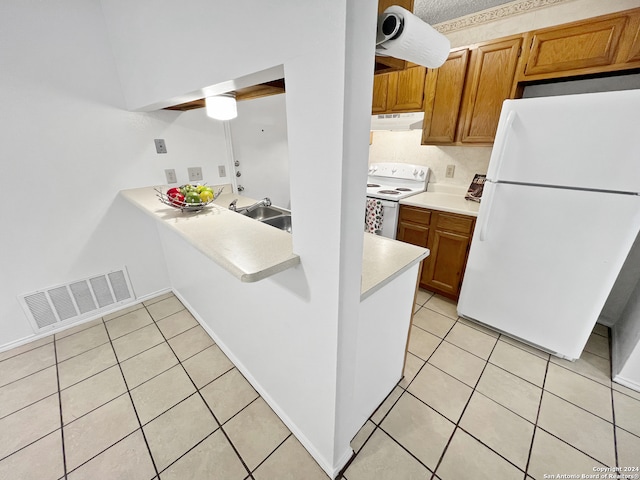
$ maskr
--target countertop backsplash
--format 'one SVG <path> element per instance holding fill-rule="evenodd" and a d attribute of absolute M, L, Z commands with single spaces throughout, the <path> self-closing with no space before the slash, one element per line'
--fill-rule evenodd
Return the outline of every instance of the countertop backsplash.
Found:
<path fill-rule="evenodd" d="M 467 188 L 470 184 L 475 174 L 486 174 L 492 149 L 491 147 L 427 146 L 421 145 L 421 131 L 416 129 L 411 131 L 374 131 L 370 148 L 369 163 L 388 162 L 408 163 L 428 166 L 431 170 L 429 183 L 449 184 Z M 446 178 L 445 174 L 447 165 L 455 165 L 454 178 Z"/>

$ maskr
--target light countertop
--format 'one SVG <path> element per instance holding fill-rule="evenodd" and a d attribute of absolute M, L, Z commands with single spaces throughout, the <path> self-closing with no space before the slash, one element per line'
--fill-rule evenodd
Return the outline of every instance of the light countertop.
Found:
<path fill-rule="evenodd" d="M 143 211 L 173 229 L 198 250 L 243 282 L 255 282 L 299 264 L 301 258 L 293 253 L 292 236 L 288 233 L 226 209 L 227 205 L 237 197 L 237 207 L 248 206 L 255 202 L 252 199 L 231 194 L 221 194 L 212 205 L 197 213 L 182 212 L 160 202 L 153 187 L 145 187 L 120 191 L 121 195 Z"/>
<path fill-rule="evenodd" d="M 361 300 L 370 295 L 415 264 L 429 255 L 429 250 L 424 248 L 365 232 L 364 236 L 361 293 Z"/>
<path fill-rule="evenodd" d="M 477 217 L 480 205 L 480 203 L 464 199 L 467 188 L 441 187 L 430 185 L 426 192 L 410 196 L 404 199 L 400 200 L 400 204 L 438 210 L 453 213 Z"/>
<path fill-rule="evenodd" d="M 237 207 L 250 206 L 255 200 L 230 193 L 223 193 L 206 210 L 196 213 L 181 212 L 160 202 L 153 187 L 144 187 L 120 191 L 120 195 L 147 214 L 171 228 L 197 249 L 243 282 L 255 282 L 292 267 L 300 263 L 300 257 L 293 252 L 293 243 L 291 234 L 229 210 L 227 207 L 232 200 L 238 198 Z M 370 295 L 428 255 L 427 249 L 370 234 L 364 234 L 361 299 Z"/>

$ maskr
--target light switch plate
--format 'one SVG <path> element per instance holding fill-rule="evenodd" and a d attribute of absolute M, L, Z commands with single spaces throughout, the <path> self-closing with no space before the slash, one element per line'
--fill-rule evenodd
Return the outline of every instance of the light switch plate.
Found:
<path fill-rule="evenodd" d="M 219 165 L 218 168 L 219 177 L 226 177 L 226 170 L 224 165 Z"/>
<path fill-rule="evenodd" d="M 202 171 L 201 167 L 189 167 L 188 170 L 188 175 L 189 181 L 201 181 L 203 180 Z"/>
<path fill-rule="evenodd" d="M 166 154 L 167 150 L 166 145 L 164 139 L 154 139 L 155 144 L 156 148 L 156 152 L 159 154 Z"/>

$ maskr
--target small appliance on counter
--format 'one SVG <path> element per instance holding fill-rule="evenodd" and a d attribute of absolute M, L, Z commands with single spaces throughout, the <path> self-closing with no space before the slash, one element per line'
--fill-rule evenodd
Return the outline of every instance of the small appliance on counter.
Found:
<path fill-rule="evenodd" d="M 480 202 L 482 195 L 486 178 L 486 175 L 479 174 L 475 174 L 474 179 L 473 179 L 465 196 L 465 199 L 477 202 Z"/>
<path fill-rule="evenodd" d="M 422 192 L 426 190 L 429 174 L 429 168 L 424 166 L 400 163 L 372 163 L 369 167 L 367 182 L 367 213 L 365 219 L 365 228 L 369 231 L 379 234 L 385 237 L 395 239 L 396 235 L 400 200 Z"/>

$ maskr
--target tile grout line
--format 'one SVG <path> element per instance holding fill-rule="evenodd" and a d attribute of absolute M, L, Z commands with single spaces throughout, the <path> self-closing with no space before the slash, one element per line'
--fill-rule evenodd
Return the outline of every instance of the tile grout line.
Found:
<path fill-rule="evenodd" d="M 488 357 L 487 359 L 483 358 L 476 354 L 450 341 L 446 340 L 446 337 L 450 332 L 453 328 L 457 322 L 457 320 L 454 324 L 444 337 L 440 337 L 428 331 L 417 325 L 413 325 L 429 334 L 441 340 L 442 342 L 439 343 L 438 346 L 439 347 L 441 343 L 445 342 L 465 352 L 470 354 L 483 361 L 488 362 Z M 474 331 L 482 333 L 488 337 L 493 338 L 497 341 L 496 337 L 493 337 L 483 332 L 480 332 L 474 329 Z M 492 351 L 493 353 L 493 346 Z"/>
<path fill-rule="evenodd" d="M 250 475 L 251 475 L 273 455 L 289 438 L 293 436 L 293 435 L 289 430 L 289 435 L 286 436 L 285 439 L 280 442 L 253 470 L 251 470 Z"/>
<path fill-rule="evenodd" d="M 528 473 L 531 460 L 536 433 L 538 429 L 538 423 L 541 411 L 542 399 L 544 395 L 544 388 L 549 368 L 550 363 L 550 356 L 545 369 L 545 374 L 543 380 L 540 394 L 540 398 L 538 402 L 538 407 L 535 420 L 534 427 L 533 435 L 532 436 L 526 463 L 525 468 L 525 480 Z"/>
<path fill-rule="evenodd" d="M 64 479 L 68 478 L 67 477 L 67 470 L 66 453 L 65 446 L 64 427 L 60 384 L 57 356 L 57 347 L 56 342 L 54 337 L 53 345 L 54 351 L 54 355 L 56 370 L 56 378 L 58 399 L 59 407 L 60 421 L 60 425 L 61 443 L 62 449 L 63 469 Z"/>
<path fill-rule="evenodd" d="M 248 466 L 231 440 L 227 433 L 224 429 L 221 423 L 216 416 L 213 411 L 204 398 L 200 390 L 185 367 L 173 348 L 166 338 L 163 332 L 158 328 L 162 336 L 172 352 L 177 357 L 178 363 L 183 369 L 185 373 L 195 388 L 197 393 L 204 404 L 211 414 L 218 426 L 218 427 L 225 437 L 236 454 L 238 458 L 247 472 L 250 477 L 251 475 L 251 470 Z M 148 312 L 151 316 L 157 328 L 157 321 L 151 314 L 151 312 Z M 198 321 L 198 324 L 191 328 L 195 328 L 199 326 L 202 328 Z M 185 359 L 186 360 L 198 354 L 195 354 Z M 187 452 L 186 452 L 178 458 L 182 458 Z M 257 400 L 256 397 L 250 404 Z M 214 345 L 216 345 L 215 341 L 212 340 Z M 262 398 L 259 395 L 258 398 Z M 211 345 L 207 347 L 208 349 Z M 206 348 L 202 350 L 203 352 Z M 221 374 L 218 378 L 222 376 Z M 246 408 L 248 406 L 248 405 L 244 407 Z M 165 468 L 163 471 L 167 470 Z M 159 471 L 158 474 L 159 477 Z M 167 317 L 162 317 L 165 318 Z M 235 369 L 235 364 L 234 367 Z M 233 362 L 232 363 L 233 366 Z"/>
<path fill-rule="evenodd" d="M 79 356 L 103 346 L 109 344 L 110 342 L 108 339 L 107 341 L 98 345 L 96 345 L 82 352 L 72 356 L 64 359 L 59 362 L 59 363 L 63 363 L 67 361 L 78 357 Z M 77 333 L 81 333 L 83 332 L 79 332 Z M 106 326 L 105 329 L 106 331 Z"/>
<path fill-rule="evenodd" d="M 611 385 L 611 380 L 609 380 L 609 385 L 606 385 L 601 382 L 590 377 L 580 372 L 573 370 L 570 369 L 561 364 L 555 362 L 550 359 L 550 364 L 552 364 L 565 370 L 580 376 L 584 378 L 592 381 L 606 388 L 612 388 Z M 558 358 L 559 360 L 559 357 L 555 357 L 553 358 Z"/>
<path fill-rule="evenodd" d="M 159 472 L 154 458 L 152 453 L 145 433 L 135 404 L 132 397 L 130 389 L 125 376 L 119 359 L 112 342 L 111 337 L 108 330 L 105 324 L 105 329 L 107 333 L 108 338 L 115 356 L 120 373 L 125 385 L 133 410 L 146 446 L 157 478 L 159 478 Z M 114 445 L 110 445 L 107 449 L 112 447 Z"/>
<path fill-rule="evenodd" d="M 19 381 L 29 377 L 35 374 L 40 373 L 45 370 L 51 367 L 56 365 L 56 363 L 51 364 L 47 366 L 24 376 L 0 386 L 0 389 L 15 383 Z"/>
<path fill-rule="evenodd" d="M 34 347 L 19 353 L 10 356 L 0 360 L 0 366 L 4 362 L 8 360 L 13 359 L 20 356 L 34 351 L 40 348 L 45 347 L 54 342 L 54 334 L 50 334 L 51 338 L 52 338 L 51 342 L 48 342 L 41 345 L 35 346 Z M 10 351 L 14 349 L 20 348 L 31 343 L 33 343 L 48 337 L 43 337 L 43 338 L 31 341 L 21 345 L 7 349 L 0 353 L 1 354 Z"/>
<path fill-rule="evenodd" d="M 415 460 L 429 472 L 432 476 L 435 474 L 435 470 L 432 471 L 427 465 L 414 454 L 410 451 L 380 425 L 377 427 L 395 443 Z"/>
<path fill-rule="evenodd" d="M 536 424 L 536 427 L 559 441 L 575 450 L 584 455 L 590 459 L 601 464 L 605 465 L 606 462 L 604 462 L 596 458 L 592 455 L 569 443 L 567 441 L 553 433 L 542 427 Z"/>
<path fill-rule="evenodd" d="M 615 405 L 614 390 L 612 385 L 610 385 L 611 406 L 612 410 L 613 433 L 614 445 L 614 452 L 615 466 L 618 467 L 619 465 L 619 460 L 617 440 L 617 432 L 618 428 L 616 425 L 616 416 Z M 613 383 L 613 372 L 612 349 L 612 341 L 611 336 L 607 336 L 610 355 L 609 363 L 610 367 L 610 373 L 611 383 Z"/>
<path fill-rule="evenodd" d="M 398 398 L 395 401 L 382 418 L 378 424 L 371 420 L 375 427 L 374 429 L 363 444 L 360 449 L 352 458 L 349 463 L 351 463 L 359 453 L 367 442 L 378 428 L 383 432 L 397 444 L 406 452 L 431 473 L 431 478 L 433 478 L 438 467 L 451 440 L 461 418 L 470 400 L 471 396 L 468 399 L 464 409 L 460 416 L 457 423 L 454 424 L 454 430 L 446 445 L 442 455 L 435 468 L 433 471 L 397 440 L 388 432 L 382 427 L 382 424 L 389 414 L 399 401 L 402 396 L 406 393 L 410 395 L 447 420 L 452 421 L 438 411 L 410 392 L 408 390 L 409 387 L 416 377 L 417 377 L 429 360 L 435 353 L 445 340 L 445 338 L 441 338 L 427 331 L 427 332 L 434 336 L 440 340 L 438 344 L 433 351 L 424 362 L 422 366 L 418 370 L 412 380 L 408 383 L 406 388 L 400 387 L 402 391 Z M 486 363 L 476 383 L 476 386 L 486 367 L 488 360 L 483 359 L 480 357 L 478 357 Z M 458 320 L 456 319 L 445 335 L 446 336 L 454 327 Z M 442 372 L 458 381 L 461 381 L 448 373 L 441 370 Z M 382 403 L 384 403 L 388 397 L 392 394 L 395 389 L 395 387 L 385 399 Z M 477 357 L 475 354 L 468 352 L 460 347 L 458 347 L 462 350 Z M 492 349 L 492 353 L 497 343 L 497 338 Z M 437 366 L 429 363 L 429 365 L 440 370 Z M 413 324 L 413 320 L 411 324 L 425 331 L 426 331 L 417 325 Z M 422 358 L 418 356 L 414 353 L 410 352 L 411 353 L 422 360 Z M 446 342 L 451 345 L 458 346 L 450 343 L 451 342 Z M 473 386 L 472 395 L 475 390 Z M 463 382 L 460 382 L 465 385 L 467 385 Z M 395 385 L 399 387 L 399 384 Z M 370 417 L 368 420 L 372 419 Z M 491 337 L 490 335 L 487 336 Z"/>
<path fill-rule="evenodd" d="M 597 418 L 598 419 L 603 421 L 611 425 L 616 425 L 612 422 L 590 411 L 585 408 L 570 401 L 555 393 L 548 390 L 543 389 L 543 391 L 555 397 L 560 399 L 565 402 Z M 613 411 L 612 414 L 613 417 Z"/>
<path fill-rule="evenodd" d="M 17 409 L 1 417 L 0 416 L 0 421 L 10 416 L 36 404 L 37 403 L 57 393 L 57 390 L 41 397 L 36 400 Z M 47 367 L 46 368 L 34 373 L 38 373 L 53 367 L 56 367 L 56 378 L 57 376 L 57 365 L 55 364 Z M 34 374 L 31 374 L 15 381 L 26 379 Z M 1 387 L 0 386 L 0 390 L 6 386 L 10 385 L 16 382 L 12 382 L 8 384 Z M 59 385 L 58 390 L 59 392 Z"/>
<path fill-rule="evenodd" d="M 489 362 L 487 359 L 475 385 L 472 390 L 471 394 L 467 400 L 460 415 L 455 423 L 453 431 L 447 442 L 443 451 L 433 471 L 432 480 L 435 475 L 438 469 L 441 465 L 447 452 L 451 442 L 456 432 L 459 428 L 466 433 L 470 435 L 470 434 L 461 428 L 459 424 L 463 417 L 479 382 L 483 375 Z M 490 358 L 497 345 L 499 338 L 494 344 L 488 358 Z M 476 439 L 478 441 L 484 446 L 492 451 L 493 450 L 482 442 Z M 472 436 L 472 438 L 476 438 Z"/>
<path fill-rule="evenodd" d="M 539 415 L 541 410 L 542 394 L 539 404 L 534 433 L 534 438 L 532 438 L 532 442 L 530 450 L 530 454 L 531 456 L 533 445 L 533 441 L 535 437 L 535 431 L 539 429 L 552 436 L 564 444 L 568 446 L 595 461 L 604 465 L 605 463 L 579 448 L 553 433 L 538 425 Z M 546 392 L 586 412 L 612 425 L 615 432 L 616 425 L 601 417 L 559 396 L 543 388 L 542 393 Z M 548 370 L 548 365 L 545 373 L 545 378 L 543 381 L 543 386 L 546 382 L 546 377 Z M 527 470 L 530 460 L 529 458 L 527 465 Z M 549 361 L 548 364 L 554 363 Z"/>
<path fill-rule="evenodd" d="M 58 430 L 57 428 L 45 434 L 40 436 L 12 452 L 8 454 L 1 458 L 0 459 L 0 463 L 16 453 L 21 451 L 31 446 L 37 442 L 41 440 L 50 435 Z M 54 392 L 40 400 L 41 401 L 58 394 L 57 392 Z"/>

